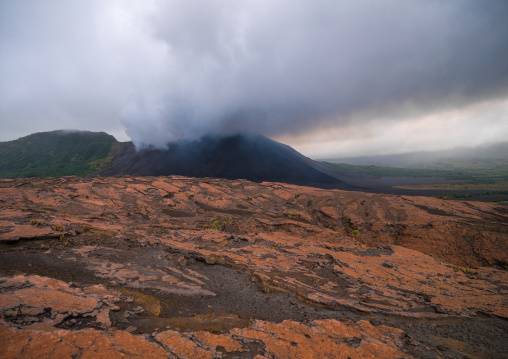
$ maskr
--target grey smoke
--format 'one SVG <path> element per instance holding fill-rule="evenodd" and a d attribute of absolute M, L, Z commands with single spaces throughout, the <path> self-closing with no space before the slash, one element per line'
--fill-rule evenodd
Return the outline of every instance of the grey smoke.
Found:
<path fill-rule="evenodd" d="M 130 138 L 137 143 L 161 146 L 171 140 L 199 137 L 211 133 L 255 132 L 269 136 L 298 135 L 317 128 L 331 128 L 380 116 L 403 120 L 407 117 L 465 106 L 489 100 L 507 99 L 508 92 L 508 1 L 417 0 L 355 1 L 320 0 L 316 1 L 269 0 L 151 1 L 15 1 L 3 0 L 0 4 L 0 43 L 1 69 L 0 116 L 2 124 L 35 117 L 66 128 L 88 125 L 117 128 L 122 124 Z"/>
<path fill-rule="evenodd" d="M 320 1 L 315 2 L 299 1 L 255 2 L 193 1 L 165 3 L 153 19 L 154 35 L 166 44 L 171 62 L 167 77 L 168 87 L 162 96 L 149 98 L 159 106 L 157 112 L 143 110 L 128 114 L 125 120 L 131 137 L 135 138 L 148 115 L 159 126 L 163 141 L 168 137 L 196 137 L 208 133 L 256 132 L 271 136 L 300 132 L 317 125 L 332 125 L 338 121 L 346 121 L 353 114 L 360 111 L 384 111 L 400 117 L 401 104 L 412 104 L 403 111 L 423 112 L 491 98 L 506 97 L 508 89 L 508 2 L 492 2 L 426 1 L 366 1 L 354 2 Z M 150 137 L 142 136 L 137 140 L 150 142 Z"/>

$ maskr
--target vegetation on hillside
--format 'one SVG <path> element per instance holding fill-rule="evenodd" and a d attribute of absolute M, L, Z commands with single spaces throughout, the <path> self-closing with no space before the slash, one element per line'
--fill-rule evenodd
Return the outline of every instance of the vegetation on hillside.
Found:
<path fill-rule="evenodd" d="M 366 156 L 328 159 L 327 161 L 333 163 L 344 163 L 352 165 L 370 165 L 412 169 L 420 169 L 454 171 L 473 170 L 480 171 L 485 170 L 489 171 L 493 169 L 508 166 L 508 141 L 494 144 L 487 144 L 482 146 L 466 148 L 457 148 L 449 150 L 406 153 L 402 154 L 382 155 Z"/>
<path fill-rule="evenodd" d="M 476 190 L 486 187 L 482 185 L 499 185 L 487 188 L 497 190 L 500 184 L 505 185 L 508 181 L 508 161 L 505 165 L 500 163 L 495 166 L 487 167 L 484 162 L 472 161 L 468 165 L 466 161 L 462 160 L 462 164 L 460 168 L 455 167 L 451 159 L 448 166 L 443 165 L 444 168 L 453 168 L 449 170 L 439 169 L 423 169 L 399 168 L 383 166 L 367 165 L 354 165 L 339 163 L 321 162 L 326 166 L 331 169 L 340 173 L 349 174 L 376 176 L 399 177 L 435 177 L 458 182 L 469 187 L 473 187 L 478 184 Z"/>
<path fill-rule="evenodd" d="M 454 193 L 439 196 L 445 198 L 467 198 L 482 196 L 488 197 L 501 195 L 505 197 L 508 190 L 508 142 L 503 142 L 475 147 L 440 151 L 418 152 L 402 154 L 356 157 L 331 160 L 322 163 L 329 168 L 343 174 L 348 174 L 391 177 L 433 177 L 447 180 L 452 182 L 437 184 L 429 184 L 394 186 L 398 188 L 415 190 L 444 191 L 452 191 L 470 192 L 470 195 L 462 193 Z"/>
<path fill-rule="evenodd" d="M 118 152 L 126 143 L 120 143 L 111 135 L 101 132 L 73 131 L 61 131 L 56 131 L 37 133 L 8 142 L 0 142 L 0 178 L 47 177 L 55 177 L 71 175 L 84 176 L 91 174 L 109 165 L 114 157 L 114 153 Z"/>
<path fill-rule="evenodd" d="M 417 169 L 407 168 L 398 168 L 385 166 L 367 165 L 354 165 L 342 163 L 321 162 L 327 167 L 340 173 L 360 175 L 376 176 L 399 177 L 439 177 L 446 174 L 446 171 L 438 170 Z"/>
<path fill-rule="evenodd" d="M 364 175 L 380 177 L 432 177 L 444 179 L 451 182 L 437 184 L 397 185 L 393 188 L 423 191 L 451 191 L 447 194 L 438 195 L 434 196 L 442 199 L 474 199 L 499 203 L 504 203 L 508 197 L 508 161 L 501 158 L 492 159 L 475 157 L 469 159 L 441 159 L 439 168 L 448 168 L 447 170 L 443 169 L 399 168 L 385 166 L 365 165 L 355 165 L 340 163 L 321 162 L 327 167 L 342 174 Z"/>

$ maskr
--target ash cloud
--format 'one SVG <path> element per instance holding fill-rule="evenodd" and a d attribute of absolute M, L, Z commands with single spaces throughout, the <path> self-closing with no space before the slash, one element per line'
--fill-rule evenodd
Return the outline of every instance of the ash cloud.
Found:
<path fill-rule="evenodd" d="M 311 131 L 363 125 L 378 117 L 402 122 L 415 117 L 463 108 L 479 103 L 506 99 L 508 94 L 508 3 L 504 1 L 417 0 L 413 1 L 270 1 L 266 0 L 152 1 L 137 2 L 121 0 L 72 2 L 56 0 L 19 2 L 6 0 L 1 3 L 1 27 L 2 79 L 0 98 L 0 122 L 35 117 L 54 126 L 82 128 L 91 124 L 103 131 L 124 126 L 127 135 L 137 144 L 164 146 L 168 141 L 197 138 L 207 134 L 261 133 L 267 136 L 300 136 Z M 30 122 L 17 120 L 29 128 Z"/>
<path fill-rule="evenodd" d="M 138 137 L 148 117 L 160 132 L 162 142 L 169 137 L 197 137 L 207 133 L 257 132 L 270 136 L 300 133 L 317 126 L 332 126 L 346 122 L 357 113 L 379 111 L 397 117 L 448 108 L 486 99 L 506 97 L 508 90 L 508 22 L 508 2 L 378 1 L 343 2 L 331 1 L 306 2 L 296 1 L 245 1 L 235 2 L 213 1 L 185 1 L 164 3 L 151 20 L 155 36 L 167 46 L 171 64 L 168 68 L 166 92 L 148 97 L 152 105 L 143 104 L 125 116 L 128 133 L 140 142 L 161 142 L 148 134 Z"/>

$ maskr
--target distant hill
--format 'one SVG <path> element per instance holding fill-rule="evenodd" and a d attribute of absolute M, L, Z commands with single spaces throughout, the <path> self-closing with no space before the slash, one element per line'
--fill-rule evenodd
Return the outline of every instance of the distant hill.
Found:
<path fill-rule="evenodd" d="M 477 167 L 473 170 L 451 170 L 405 169 L 374 166 L 359 166 L 343 164 L 320 163 L 304 156 L 288 146 L 259 135 L 207 136 L 197 140 L 170 143 L 163 149 L 149 148 L 137 149 L 132 142 L 119 142 L 112 136 L 102 132 L 68 131 L 61 130 L 33 134 L 14 141 L 0 142 L 0 178 L 79 176 L 114 176 L 118 175 L 153 176 L 180 175 L 194 177 L 208 177 L 232 179 L 244 179 L 256 182 L 267 181 L 309 186 L 379 193 L 395 193 L 415 195 L 441 195 L 449 193 L 459 194 L 492 191 L 505 191 L 505 186 L 508 182 L 508 166 L 503 165 L 505 159 L 492 157 L 473 162 Z M 446 180 L 453 180 L 469 184 L 482 184 L 481 188 L 460 187 L 451 189 Z M 502 165 L 494 166 L 492 161 L 499 161 Z M 440 184 L 447 187 L 434 187 Z"/>
<path fill-rule="evenodd" d="M 58 131 L 45 132 L 32 134 L 13 141 L 0 142 L 0 178 L 43 177 L 56 177 L 69 175 L 84 176 L 91 174 L 108 165 L 112 160 L 114 156 L 125 144 L 119 142 L 111 135 L 101 132 L 75 131 L 58 130 Z"/>
<path fill-rule="evenodd" d="M 321 164 L 304 156 L 288 146 L 259 135 L 247 135 L 243 134 L 231 136 L 206 136 L 198 140 L 169 144 L 167 149 L 146 148 L 137 152 L 132 144 L 127 145 L 114 161 L 112 166 L 97 173 L 103 176 L 122 175 L 149 176 L 172 175 L 180 175 L 196 177 L 211 177 L 233 179 L 245 179 L 253 181 L 272 181 L 327 188 L 339 188 L 350 189 L 354 187 L 345 184 L 335 173 Z"/>
<path fill-rule="evenodd" d="M 508 142 L 504 142 L 495 144 L 468 148 L 459 148 L 450 150 L 440 151 L 416 152 L 404 154 L 336 158 L 323 160 L 327 162 L 354 165 L 368 165 L 404 168 L 435 170 L 489 170 L 501 167 L 508 167 Z"/>
<path fill-rule="evenodd" d="M 508 203 L 508 142 L 474 148 L 464 148 L 446 151 L 424 152 L 394 155 L 347 158 L 338 158 L 321 162 L 325 166 L 341 175 L 362 176 L 365 183 L 365 177 L 372 178 L 373 187 L 379 189 L 382 182 L 390 178 L 391 189 L 395 193 L 401 193 L 405 190 L 413 191 L 413 194 L 424 195 L 432 195 L 439 198 L 476 200 L 503 203 Z M 422 179 L 422 183 L 397 183 L 396 178 L 411 178 L 415 181 Z M 445 181 L 441 183 L 424 183 L 425 178 L 441 179 Z M 388 193 L 388 187 L 381 190 Z"/>
<path fill-rule="evenodd" d="M 146 148 L 139 150 L 130 142 L 120 143 L 112 136 L 102 132 L 72 131 L 61 130 L 33 134 L 10 142 L 0 142 L 0 178 L 43 177 L 55 177 L 71 175 L 82 176 L 98 175 L 105 176 L 125 175 L 144 176 L 179 175 L 198 177 L 211 177 L 257 181 L 273 181 L 328 188 L 354 189 L 356 187 L 344 183 L 335 172 L 323 165 L 302 155 L 290 147 L 259 135 L 207 136 L 195 141 L 185 141 L 167 144 L 167 149 Z"/>

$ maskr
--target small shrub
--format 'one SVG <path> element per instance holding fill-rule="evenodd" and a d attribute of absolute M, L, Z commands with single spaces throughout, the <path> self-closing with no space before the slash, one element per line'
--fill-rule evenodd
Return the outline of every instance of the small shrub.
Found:
<path fill-rule="evenodd" d="M 40 249 L 43 250 L 48 249 L 48 247 L 46 245 L 42 244 L 41 243 Z"/>
<path fill-rule="evenodd" d="M 228 219 L 223 221 L 219 223 L 219 220 L 214 220 L 210 228 L 213 229 L 217 230 L 224 231 L 227 225 L 233 223 L 234 221 L 234 219 L 230 217 Z"/>
<path fill-rule="evenodd" d="M 56 231 L 63 231 L 63 227 L 59 225 L 55 225 L 51 227 L 53 228 L 52 229 Z"/>
<path fill-rule="evenodd" d="M 358 236 L 356 235 L 360 234 L 360 231 L 358 230 L 353 230 L 352 234 L 354 235 L 352 236 Z"/>
<path fill-rule="evenodd" d="M 454 270 L 456 272 L 460 271 L 462 272 L 471 279 L 476 279 L 478 274 L 478 272 L 473 270 L 468 267 L 459 266 L 451 264 L 446 265 Z"/>
<path fill-rule="evenodd" d="M 220 224 L 219 225 L 218 220 L 214 220 L 212 223 L 212 224 L 211 228 L 215 230 L 221 230 L 222 228 Z"/>

